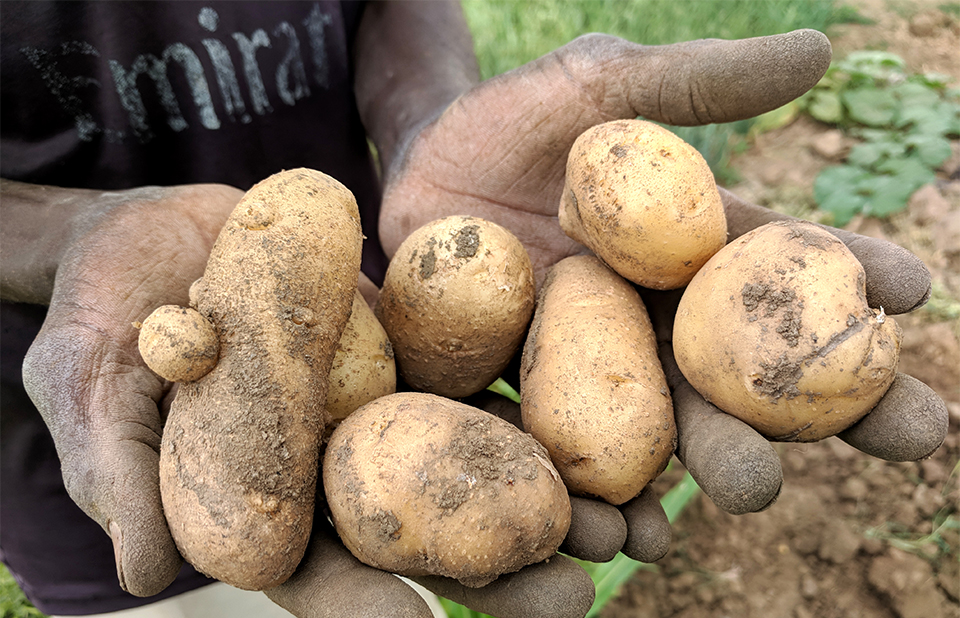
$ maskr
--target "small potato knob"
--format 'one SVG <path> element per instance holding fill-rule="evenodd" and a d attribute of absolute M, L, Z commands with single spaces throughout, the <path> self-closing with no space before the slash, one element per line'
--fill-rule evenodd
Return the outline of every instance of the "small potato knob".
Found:
<path fill-rule="evenodd" d="M 140 354 L 149 368 L 166 380 L 177 382 L 193 382 L 209 373 L 217 363 L 219 355 L 219 340 L 213 325 L 195 309 L 171 305 L 158 307 L 141 325 L 138 343 Z"/>

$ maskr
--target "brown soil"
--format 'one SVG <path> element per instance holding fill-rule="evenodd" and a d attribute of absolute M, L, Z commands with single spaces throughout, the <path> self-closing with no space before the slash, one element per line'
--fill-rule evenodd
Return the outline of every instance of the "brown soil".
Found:
<path fill-rule="evenodd" d="M 781 498 L 766 512 L 735 517 L 720 510 L 705 496 L 698 496 L 676 522 L 671 550 L 651 571 L 640 571 L 602 613 L 603 618 L 960 618 L 960 530 L 948 526 L 933 530 L 949 516 L 958 522 L 958 461 L 960 457 L 960 325 L 927 308 L 896 318 L 905 331 L 900 370 L 928 383 L 947 402 L 951 423 L 947 441 L 930 459 L 911 463 L 889 463 L 865 455 L 834 437 L 814 444 L 777 444 L 786 478 Z M 746 199 L 815 221 L 820 217 L 812 208 L 812 182 L 820 168 L 840 160 L 853 141 L 838 131 L 802 117 L 785 127 L 759 136 L 732 163 L 742 179 L 731 189 Z M 842 26 L 830 33 L 837 59 L 856 49 L 885 49 L 904 57 L 911 72 L 934 71 L 951 75 L 960 84 L 960 21 L 938 9 L 940 2 L 928 0 L 897 4 L 881 0 L 860 0 L 861 13 L 875 20 L 875 24 Z M 847 229 L 900 243 L 922 258 L 930 270 L 939 296 L 955 304 L 960 296 L 960 147 L 956 143 L 954 157 L 940 169 L 940 181 L 916 192 L 907 211 L 887 220 L 857 219 Z M 668 489 L 682 471 L 665 474 L 655 485 L 661 491 Z"/>

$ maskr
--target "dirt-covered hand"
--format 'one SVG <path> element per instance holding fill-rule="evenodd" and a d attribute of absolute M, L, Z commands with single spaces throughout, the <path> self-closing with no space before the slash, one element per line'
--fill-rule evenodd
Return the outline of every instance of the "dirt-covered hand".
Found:
<path fill-rule="evenodd" d="M 540 275 L 552 264 L 582 248 L 562 233 L 557 218 L 567 156 L 575 139 L 587 128 L 610 120 L 639 116 L 676 125 L 694 125 L 748 118 L 783 105 L 813 86 L 829 66 L 831 51 L 827 38 L 817 31 L 803 30 L 781 35 L 733 41 L 707 40 L 663 46 L 642 46 L 607 35 L 586 35 L 531 63 L 484 82 L 463 94 L 411 140 L 405 151 L 387 172 L 379 236 L 389 256 L 416 227 L 451 214 L 468 214 L 495 221 L 513 231 L 526 247 Z"/>
<path fill-rule="evenodd" d="M 171 386 L 144 366 L 137 349 L 138 330 L 133 326 L 158 306 L 169 303 L 187 304 L 189 286 L 203 271 L 214 239 L 242 192 L 215 184 L 165 188 L 147 188 L 109 193 L 82 191 L 86 205 L 70 210 L 75 216 L 60 237 L 65 243 L 59 250 L 52 287 L 44 293 L 42 277 L 33 288 L 38 302 L 49 301 L 48 315 L 41 330 L 27 354 L 23 368 L 24 385 L 53 436 L 61 462 L 65 485 L 72 499 L 112 537 L 120 584 L 133 595 L 148 596 L 160 592 L 173 581 L 182 563 L 161 510 L 158 473 L 162 406 Z"/>
<path fill-rule="evenodd" d="M 540 279 L 553 263 L 584 249 L 562 232 L 557 219 L 567 156 L 574 141 L 585 129 L 612 119 L 641 117 L 676 125 L 694 125 L 748 118 L 788 103 L 814 85 L 828 68 L 832 51 L 824 34 L 803 30 L 782 35 L 734 41 L 705 40 L 666 46 L 643 46 L 605 35 L 586 35 L 534 62 L 480 84 L 463 94 L 415 136 L 387 172 L 379 236 L 389 256 L 411 232 L 428 222 L 452 214 L 469 214 L 494 221 L 510 229 L 526 247 Z M 669 544 L 669 527 L 656 501 L 642 496 L 621 509 L 575 499 L 575 517 L 566 550 L 592 560 L 610 560 L 621 548 L 641 560 L 657 559 Z M 652 521 L 647 514 L 658 511 L 660 515 Z"/>
<path fill-rule="evenodd" d="M 430 618 L 434 615 L 420 595 L 399 578 L 387 572 L 363 564 L 345 548 L 331 524 L 323 517 L 317 517 L 306 554 L 292 577 L 280 586 L 264 591 L 269 598 L 299 618 L 366 618 L 372 616 L 396 618 Z M 594 597 L 594 585 L 588 574 L 572 560 L 558 554 L 547 561 L 531 565 L 517 572 L 508 574 L 481 588 L 466 587 L 454 579 L 435 576 L 411 577 L 415 581 L 432 592 L 475 610 L 503 618 L 539 618 L 543 616 L 562 618 L 582 618 L 591 607 Z"/>
<path fill-rule="evenodd" d="M 707 402 L 687 382 L 676 365 L 671 344 L 673 319 L 682 290 L 659 292 L 644 290 L 643 296 L 651 315 L 660 345 L 660 357 L 672 391 L 678 430 L 677 455 L 707 495 L 724 510 L 736 514 L 760 511 L 771 505 L 780 493 L 783 472 L 776 452 L 766 439 L 750 427 Z M 911 461 L 929 457 L 942 443 L 947 433 L 948 415 L 943 401 L 924 383 L 899 373 L 887 393 L 869 414 L 852 427 L 840 433 L 839 437 L 867 454 L 891 461 Z M 868 301 L 871 307 L 883 307 L 888 314 L 906 313 L 924 305 L 930 293 L 930 278 L 926 268 L 917 257 L 895 244 L 832 228 L 827 228 L 846 244 L 864 268 Z M 733 239 L 764 223 L 788 218 L 744 201 L 725 191 L 721 191 L 729 224 L 729 238 Z"/>

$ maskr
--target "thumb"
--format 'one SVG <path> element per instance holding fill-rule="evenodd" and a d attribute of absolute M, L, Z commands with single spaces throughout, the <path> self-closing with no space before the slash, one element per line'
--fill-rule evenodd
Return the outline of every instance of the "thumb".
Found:
<path fill-rule="evenodd" d="M 818 31 L 806 29 L 784 34 L 737 40 L 710 39 L 660 46 L 644 46 L 606 35 L 586 35 L 557 50 L 558 58 L 568 75 L 585 86 L 598 102 L 602 112 L 611 117 L 623 118 L 639 115 L 651 120 L 677 125 L 696 125 L 733 121 L 752 117 L 779 107 L 798 97 L 816 84 L 829 67 L 832 51 L 828 38 Z"/>

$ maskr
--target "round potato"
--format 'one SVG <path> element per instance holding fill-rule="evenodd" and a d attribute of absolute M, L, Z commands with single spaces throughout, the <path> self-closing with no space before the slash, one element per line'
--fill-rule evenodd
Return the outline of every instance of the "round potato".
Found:
<path fill-rule="evenodd" d="M 554 556 L 570 526 L 571 510 L 568 494 L 545 449 L 535 440 L 506 421 L 470 406 L 427 393 L 397 393 L 376 400 L 358 409 L 336 428 L 328 445 L 323 464 L 323 482 L 333 521 L 346 547 L 364 564 L 407 576 L 434 575 L 455 578 L 468 587 L 481 587 L 499 576 Z"/>
<path fill-rule="evenodd" d="M 139 353 L 149 368 L 164 379 L 175 382 L 191 382 L 203 377 L 216 365 L 219 355 L 219 340 L 213 325 L 195 309 L 165 304 L 153 311 L 141 324 L 138 339 Z"/>
<path fill-rule="evenodd" d="M 710 257 L 726 244 L 727 236 L 725 214 L 712 172 L 698 151 L 674 134 L 658 125 L 640 120 L 618 120 L 595 126 L 580 135 L 569 153 L 559 213 L 560 224 L 567 235 L 584 245 L 624 278 L 644 287 L 662 290 L 679 288 L 686 284 Z"/>
<path fill-rule="evenodd" d="M 612 504 L 620 505 L 637 496 L 665 468 L 675 448 L 677 434 L 670 394 L 657 352 L 657 342 L 645 307 L 634 287 L 593 256 L 573 256 L 552 266 L 540 291 L 537 309 L 524 347 L 521 366 L 521 409 L 524 428 L 547 448 L 554 463 L 572 494 L 601 498 Z"/>
<path fill-rule="evenodd" d="M 503 227 L 479 218 L 464 216 L 451 216 L 431 222 L 417 230 L 404 241 L 390 262 L 376 308 L 376 314 L 393 344 L 399 375 L 415 389 L 453 398 L 464 397 L 484 389 L 497 379 L 521 345 L 534 309 L 535 289 L 533 270 L 528 254 L 517 238 Z"/>
<path fill-rule="evenodd" d="M 717 253 L 694 278 L 683 294 L 676 316 L 673 342 L 677 364 L 691 385 L 711 403 L 751 425 L 769 439 L 785 441 L 812 441 L 836 434 L 855 423 L 875 406 L 895 378 L 901 335 L 895 320 L 867 306 L 864 269 L 844 244 L 826 230 L 806 221 L 769 223 L 742 236 Z"/>

